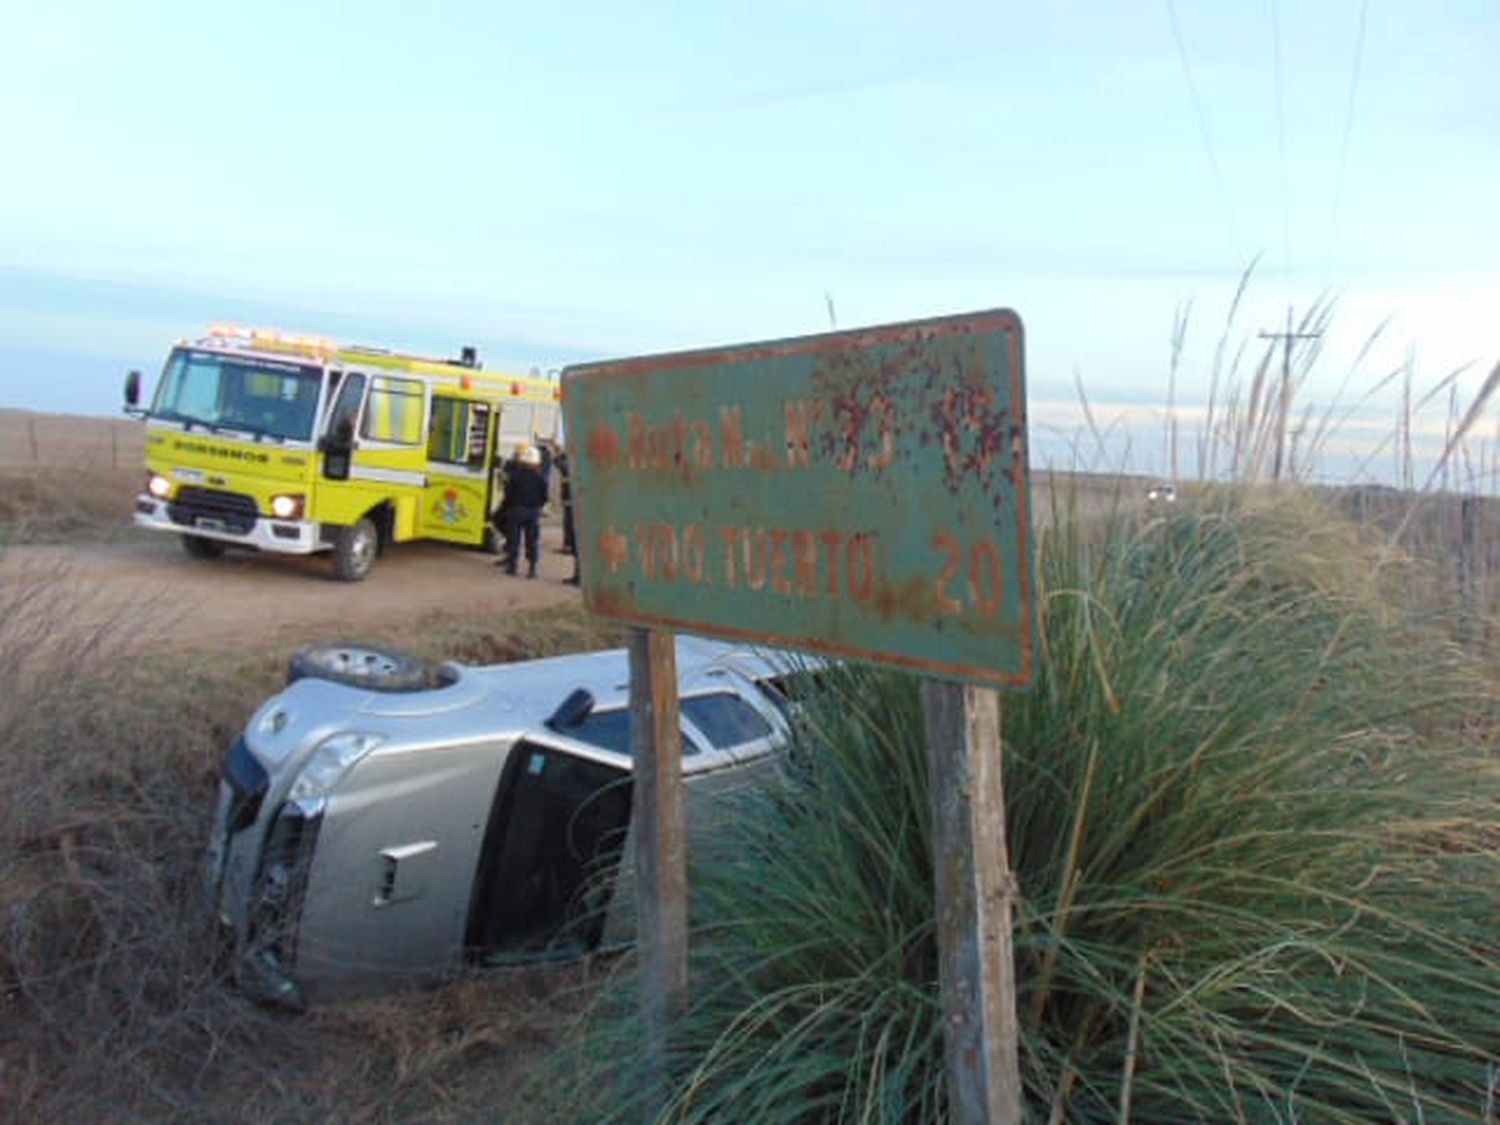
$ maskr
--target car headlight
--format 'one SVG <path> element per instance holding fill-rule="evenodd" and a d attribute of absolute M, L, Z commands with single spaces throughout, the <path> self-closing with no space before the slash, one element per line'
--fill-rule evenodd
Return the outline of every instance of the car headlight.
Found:
<path fill-rule="evenodd" d="M 288 795 L 290 801 L 325 798 L 349 770 L 380 744 L 383 739 L 378 735 L 356 732 L 342 732 L 331 736 L 318 746 L 301 770 L 292 785 Z"/>
<path fill-rule="evenodd" d="M 154 473 L 148 474 L 147 485 L 147 490 L 149 494 L 159 499 L 165 499 L 169 497 L 172 491 L 172 483 L 167 477 Z"/>
<path fill-rule="evenodd" d="M 305 504 L 305 497 L 301 494 L 279 494 L 272 497 L 270 501 L 270 510 L 273 517 L 280 519 L 297 519 L 303 515 Z"/>

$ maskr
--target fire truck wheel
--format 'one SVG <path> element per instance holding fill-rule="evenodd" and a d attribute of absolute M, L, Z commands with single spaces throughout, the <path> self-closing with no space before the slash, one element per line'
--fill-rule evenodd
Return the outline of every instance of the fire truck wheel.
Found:
<path fill-rule="evenodd" d="M 341 580 L 352 582 L 364 580 L 373 568 L 379 551 L 379 533 L 373 521 L 365 517 L 340 531 L 334 549 L 334 566 L 337 577 Z"/>
<path fill-rule="evenodd" d="M 422 659 L 393 649 L 356 642 L 312 645 L 293 654 L 288 666 L 287 684 L 305 678 L 319 679 L 379 691 L 417 691 L 440 685 L 442 678 L 434 667 Z"/>
<path fill-rule="evenodd" d="M 221 557 L 225 551 L 225 546 L 218 541 L 195 535 L 183 534 L 180 539 L 186 553 L 194 559 L 209 560 Z"/>

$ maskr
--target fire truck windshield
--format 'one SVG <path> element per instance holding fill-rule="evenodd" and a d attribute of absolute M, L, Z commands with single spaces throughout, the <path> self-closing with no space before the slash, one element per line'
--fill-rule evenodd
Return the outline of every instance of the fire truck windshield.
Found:
<path fill-rule="evenodd" d="M 215 430 L 233 430 L 279 440 L 311 441 L 322 387 L 323 371 L 316 367 L 189 348 L 177 348 L 169 357 L 159 384 L 151 413 L 156 417 Z"/>

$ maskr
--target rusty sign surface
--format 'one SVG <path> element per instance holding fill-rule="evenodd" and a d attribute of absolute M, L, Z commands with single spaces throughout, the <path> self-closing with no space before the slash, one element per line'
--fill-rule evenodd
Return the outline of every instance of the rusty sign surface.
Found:
<path fill-rule="evenodd" d="M 1033 620 L 1022 325 L 1007 309 L 786 340 L 573 366 L 562 372 L 586 606 L 599 615 L 641 625 L 697 632 L 888 663 L 934 675 L 1011 688 L 1028 687 L 1032 673 Z"/>

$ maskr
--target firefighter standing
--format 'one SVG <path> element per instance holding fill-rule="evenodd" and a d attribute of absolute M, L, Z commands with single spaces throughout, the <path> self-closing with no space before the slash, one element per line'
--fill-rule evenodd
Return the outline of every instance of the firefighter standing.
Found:
<path fill-rule="evenodd" d="M 501 529 L 504 540 L 504 554 L 500 562 L 509 576 L 517 573 L 518 558 L 523 544 L 528 566 L 528 578 L 536 578 L 539 549 L 538 545 L 540 516 L 548 498 L 547 482 L 541 471 L 541 451 L 534 446 L 525 446 L 505 476 L 505 490 L 500 509 Z"/>
<path fill-rule="evenodd" d="M 503 565 L 504 545 L 510 540 L 511 534 L 510 528 L 511 520 L 508 505 L 511 498 L 510 480 L 519 464 L 520 455 L 526 447 L 526 443 L 522 442 L 516 445 L 512 455 L 502 461 L 497 457 L 496 463 L 498 468 L 498 486 L 500 502 L 490 517 L 490 522 L 499 536 L 501 546 L 498 552 L 502 557 L 495 565 Z"/>

